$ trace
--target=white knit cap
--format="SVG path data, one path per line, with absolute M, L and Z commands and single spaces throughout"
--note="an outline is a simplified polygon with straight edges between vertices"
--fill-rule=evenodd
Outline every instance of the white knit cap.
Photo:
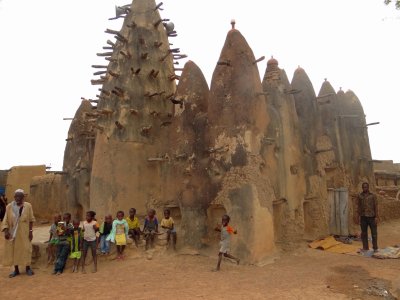
M 24 190 L 22 189 L 18 189 L 15 191 L 15 195 L 16 194 L 20 193 L 25 194 Z

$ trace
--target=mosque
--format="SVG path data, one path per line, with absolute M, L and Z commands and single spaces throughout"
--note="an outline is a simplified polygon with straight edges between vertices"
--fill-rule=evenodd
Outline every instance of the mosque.
M 131 5 L 120 8 L 119 16 L 125 19 L 120 30 L 105 29 L 110 38 L 107 42 L 107 52 L 96 54 L 105 58 L 105 65 L 93 65 L 97 78 L 90 82 L 100 88 L 96 100 L 83 100 L 72 121 L 66 140 L 63 170 L 34 177 L 31 181 L 29 199 L 38 217 L 49 219 L 54 212 L 69 211 L 81 218 L 88 209 L 96 211 L 99 220 L 106 214 L 135 207 L 142 218 L 149 208 L 155 208 L 160 215 L 165 207 L 169 207 L 177 224 L 180 245 L 199 249 L 217 244 L 213 230 L 223 214 L 229 214 L 239 233 L 234 240 L 232 250 L 249 263 L 255 263 L 301 239 L 314 238 L 328 234 L 350 234 L 353 229 L 353 202 L 365 180 L 375 191 L 375 180 L 365 115 L 360 101 L 352 91 L 336 91 L 326 79 L 317 95 L 304 69 L 298 67 L 290 81 L 275 57 L 268 60 L 262 81 L 257 65 L 265 58 L 257 58 L 233 20 L 216 65 L 209 87 L 199 67 L 190 60 L 180 69 L 178 62 L 186 56 L 169 41 L 177 35 L 170 23 L 159 15 L 161 5 L 152 0 L 135 0 Z

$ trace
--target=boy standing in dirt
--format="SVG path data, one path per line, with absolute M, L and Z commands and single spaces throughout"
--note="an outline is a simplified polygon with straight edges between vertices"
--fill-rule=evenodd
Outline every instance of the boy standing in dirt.
M 221 237 L 219 254 L 217 266 L 213 271 L 219 271 L 222 259 L 222 256 L 227 257 L 234 260 L 239 264 L 240 261 L 241 260 L 229 254 L 230 250 L 230 245 L 231 235 L 233 234 L 237 234 L 237 230 L 234 230 L 231 226 L 227 225 L 229 224 L 230 218 L 228 215 L 224 215 L 223 217 L 222 215 L 222 225 L 218 225 L 215 229 L 216 231 L 220 231 L 221 233 Z
M 97 247 L 97 238 L 96 233 L 99 229 L 98 223 L 95 219 L 96 212 L 92 211 L 88 211 L 86 214 L 86 219 L 83 223 L 83 230 L 84 234 L 83 243 L 83 256 L 82 269 L 82 273 L 86 273 L 85 266 L 85 262 L 87 254 L 89 248 L 91 249 L 94 265 L 93 273 L 97 271 L 97 255 L 96 251 Z

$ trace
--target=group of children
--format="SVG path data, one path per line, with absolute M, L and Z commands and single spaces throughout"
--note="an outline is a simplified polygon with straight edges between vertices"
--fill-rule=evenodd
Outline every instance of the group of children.
M 145 249 L 154 247 L 155 236 L 160 234 L 158 220 L 154 209 L 149 209 L 144 224 L 143 230 L 141 230 L 139 220 L 136 214 L 136 209 L 132 207 L 129 211 L 129 216 L 125 218 L 123 211 L 118 211 L 114 220 L 110 214 L 106 215 L 103 222 L 100 226 L 95 217 L 96 213 L 93 211 L 86 212 L 86 220 L 82 222 L 82 227 L 79 219 L 74 219 L 71 224 L 71 213 L 64 213 L 62 217 L 59 213 L 54 216 L 54 223 L 50 226 L 49 248 L 48 246 L 49 259 L 48 264 L 54 263 L 54 269 L 53 274 L 58 275 L 63 273 L 68 257 L 74 260 L 72 272 L 78 272 L 81 259 L 82 257 L 82 273 L 86 273 L 85 266 L 85 262 L 88 250 L 91 250 L 94 265 L 93 272 L 97 272 L 97 249 L 100 248 L 100 253 L 107 256 L 110 252 L 110 242 L 116 244 L 117 254 L 116 259 L 124 259 L 123 253 L 129 237 L 133 239 L 137 248 L 142 234 L 146 242 Z M 165 208 L 163 218 L 160 225 L 163 229 L 167 236 L 167 248 L 169 248 L 171 237 L 174 250 L 176 250 L 176 232 L 173 219 L 170 215 L 170 210 Z

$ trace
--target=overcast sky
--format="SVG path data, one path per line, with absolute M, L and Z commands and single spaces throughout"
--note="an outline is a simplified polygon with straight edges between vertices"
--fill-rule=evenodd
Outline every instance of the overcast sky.
M 236 27 L 245 37 L 257 57 L 273 55 L 291 79 L 298 65 L 305 69 L 318 93 L 324 78 L 328 79 L 336 90 L 340 88 L 353 90 L 361 100 L 368 122 L 380 121 L 380 125 L 368 128 L 373 159 L 392 159 L 400 163 L 400 145 L 398 117 L 400 112 L 400 43 L 398 38 L 400 31 L 400 12 L 383 4 L 383 0 L 246 0 L 164 0 L 162 17 L 172 19 L 179 36 L 169 40 L 201 68 L 209 83 L 232 19 L 236 19 Z M 72 0 L 68 1 L 48 0 L 0 0 L 0 90 L 1 132 L 0 169 L 7 169 L 14 165 L 45 164 L 56 170 L 61 170 L 65 143 L 70 121 L 63 121 L 63 117 L 73 117 L 82 97 L 95 99 L 98 86 L 91 86 L 90 80 L 94 78 L 92 64 L 104 63 L 103 59 L 96 56 L 111 36 L 103 32 L 107 28 L 120 30 L 121 21 L 108 21 L 114 14 L 114 5 L 127 5 L 130 1 L 110 0 Z M 266 60 L 259 64 L 261 77 L 265 73 Z

